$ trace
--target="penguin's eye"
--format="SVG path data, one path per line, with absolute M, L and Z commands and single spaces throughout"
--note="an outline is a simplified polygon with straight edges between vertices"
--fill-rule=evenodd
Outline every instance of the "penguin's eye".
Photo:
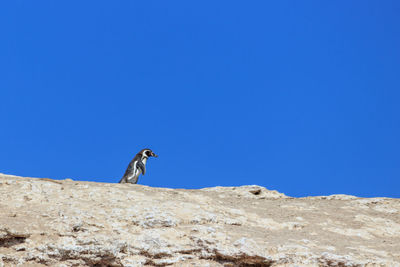
M 146 151 L 146 155 L 149 156 L 151 156 L 151 152 L 150 151 Z

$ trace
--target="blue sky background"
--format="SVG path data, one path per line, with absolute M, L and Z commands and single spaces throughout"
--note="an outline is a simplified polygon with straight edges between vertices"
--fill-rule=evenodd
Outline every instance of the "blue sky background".
M 144 147 L 151 147 L 160 157 L 148 161 L 148 173 L 139 179 L 139 183 L 156 187 L 194 188 L 256 184 L 294 196 L 321 195 L 340 193 L 369 196 L 400 197 L 400 1 L 358 1 L 1 1 L 0 10 L 0 172 L 13 175 L 108 182 L 118 182 L 133 156 Z

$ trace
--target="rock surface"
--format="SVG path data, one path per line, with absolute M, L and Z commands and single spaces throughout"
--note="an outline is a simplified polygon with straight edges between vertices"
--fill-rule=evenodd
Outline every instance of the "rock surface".
M 48 179 L 26 178 L 0 174 L 0 266 L 197 266 L 400 266 L 400 200 L 385 198 L 360 198 L 344 195 L 298 198 L 292 198 L 259 186 L 219 187 L 194 190 L 155 188 L 140 185 L 79 182 L 69 179 L 57 181 Z

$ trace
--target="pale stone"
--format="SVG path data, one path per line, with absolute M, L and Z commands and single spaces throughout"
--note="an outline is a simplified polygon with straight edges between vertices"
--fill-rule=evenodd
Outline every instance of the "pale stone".
M 359 198 L 354 196 L 338 195 L 297 198 L 288 197 L 281 193 L 258 186 L 218 187 L 195 190 L 156 188 L 140 185 L 81 182 L 70 179 L 62 180 L 27 178 L 0 174 L 0 267 L 15 266 L 226 266 L 400 266 L 400 200 L 387 198 Z

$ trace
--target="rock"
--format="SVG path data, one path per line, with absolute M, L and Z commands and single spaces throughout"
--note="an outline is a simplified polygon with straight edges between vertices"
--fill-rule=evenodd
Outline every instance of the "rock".
M 288 197 L 281 193 L 258 186 L 218 187 L 193 190 L 158 188 L 128 184 L 113 184 L 59 180 L 55 182 L 50 179 L 25 178 L 0 174 L 0 266 L 199 266 L 400 266 L 400 200 L 387 198 L 360 198 L 353 196 L 339 195 L 299 198 Z

